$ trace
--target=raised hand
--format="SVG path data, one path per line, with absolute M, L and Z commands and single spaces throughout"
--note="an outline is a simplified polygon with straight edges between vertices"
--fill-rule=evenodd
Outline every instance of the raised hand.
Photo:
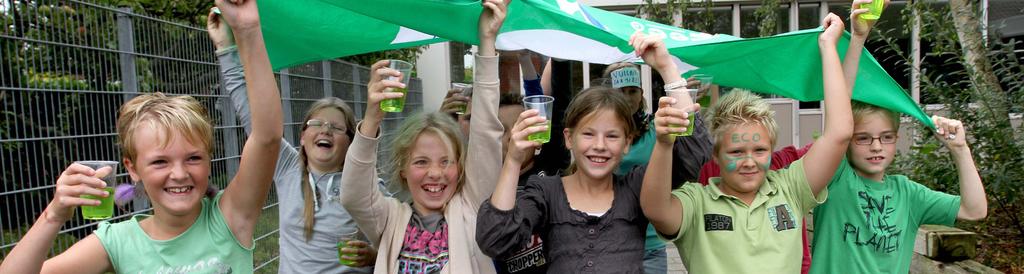
M 851 18 L 852 30 L 851 34 L 857 36 L 867 36 L 877 20 L 862 19 L 860 15 L 870 12 L 868 8 L 861 8 L 861 5 L 866 4 L 870 4 L 873 0 L 853 0 L 851 8 Z M 889 0 L 884 0 L 884 6 L 888 6 L 890 2 Z
M 932 116 L 932 120 L 936 127 L 936 137 L 944 143 L 948 148 L 953 149 L 963 148 L 967 146 L 966 137 L 966 133 L 962 122 L 958 120 L 937 116 Z
M 65 169 L 57 180 L 53 199 L 46 209 L 46 219 L 51 222 L 58 223 L 63 223 L 71 219 L 74 215 L 74 208 L 81 206 L 98 206 L 101 202 L 98 200 L 80 198 L 81 195 L 91 195 L 99 197 L 105 197 L 110 194 L 102 189 L 107 186 L 103 180 L 99 179 L 113 172 L 112 168 L 108 167 L 104 167 L 97 170 L 91 168 L 77 163 L 73 163 Z
M 479 33 L 481 40 L 488 38 L 492 39 L 496 37 L 507 15 L 507 11 L 508 5 L 511 0 L 483 0 L 482 5 L 484 9 L 480 16 L 478 23 Z
M 462 95 L 462 90 L 456 89 L 449 90 L 444 99 L 441 107 L 439 111 L 452 115 L 456 115 L 458 111 L 462 110 L 462 107 L 468 106 L 470 102 L 470 98 Z
M 255 0 L 215 0 L 216 6 L 220 9 L 222 17 L 236 32 L 243 32 L 260 28 L 260 19 L 259 14 Z
M 678 75 L 678 69 L 667 49 L 663 41 L 663 37 L 646 35 L 640 32 L 635 32 L 630 38 L 629 45 L 633 46 L 637 55 L 641 57 L 645 63 L 653 68 L 663 76 L 670 74 Z
M 207 30 L 211 40 L 214 44 L 217 50 L 223 49 L 231 46 L 235 44 L 230 28 L 217 12 L 213 12 L 215 8 L 211 8 L 207 18 Z
M 509 139 L 507 154 L 506 155 L 507 159 L 520 163 L 524 160 L 527 153 L 533 154 L 534 150 L 542 145 L 541 143 L 527 140 L 527 137 L 531 134 L 541 132 L 547 130 L 547 125 L 541 126 L 535 126 L 547 121 L 544 117 L 539 116 L 539 111 L 533 109 L 522 112 L 511 130 L 511 135 Z
M 695 112 L 700 109 L 700 105 L 696 103 L 692 105 L 690 109 L 684 109 L 673 107 L 677 100 L 671 97 L 666 96 L 660 98 L 658 103 L 659 105 L 658 111 L 655 113 L 654 122 L 657 139 L 657 141 L 666 144 L 671 144 L 676 138 L 670 134 L 678 134 L 686 131 L 689 125 L 688 112 Z
M 845 28 L 845 26 L 842 19 L 838 16 L 833 13 L 829 13 L 822 21 L 822 26 L 824 29 L 819 36 L 819 45 L 824 46 L 829 46 L 834 47 L 837 43 Z
M 391 80 L 391 77 L 401 77 L 403 73 L 387 66 L 391 65 L 389 60 L 382 60 L 373 64 L 370 69 L 370 80 L 368 84 L 367 95 L 367 106 L 365 119 L 374 119 L 377 121 L 383 120 L 383 113 L 379 107 L 382 100 L 389 99 L 395 99 L 403 97 L 406 94 L 399 92 L 390 92 L 394 88 L 405 88 L 405 86 L 401 81 Z

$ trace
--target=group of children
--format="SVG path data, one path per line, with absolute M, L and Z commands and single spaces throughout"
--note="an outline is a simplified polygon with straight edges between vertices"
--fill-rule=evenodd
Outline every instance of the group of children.
M 561 134 L 572 161 L 563 174 L 535 172 L 533 157 L 540 144 L 526 138 L 551 126 L 536 110 L 506 108 L 499 90 L 496 36 L 508 13 L 508 0 L 483 0 L 478 27 L 480 41 L 469 113 L 473 117 L 465 135 L 454 120 L 442 113 L 422 113 L 405 120 L 385 149 L 391 153 L 385 178 L 378 178 L 377 159 L 383 100 L 405 96 L 390 89 L 405 87 L 389 78 L 402 75 L 384 60 L 371 65 L 364 119 L 357 124 L 352 110 L 337 97 L 317 100 L 305 116 L 298 148 L 282 139 L 282 105 L 265 50 L 255 0 L 217 0 L 219 14 L 211 12 L 208 27 L 220 61 L 225 88 L 248 135 L 237 174 L 224 191 L 208 191 L 214 131 L 205 111 L 192 97 L 143 94 L 122 105 L 117 128 L 125 166 L 136 187 L 153 202 L 155 212 L 114 224 L 103 222 L 96 231 L 61 254 L 47 260 L 54 238 L 78 206 L 99 204 L 79 195 L 106 195 L 93 169 L 73 163 L 57 179 L 53 201 L 0 266 L 0 273 L 251 273 L 254 228 L 272 184 L 278 189 L 281 273 L 656 273 L 665 271 L 663 239 L 674 242 L 688 270 L 695 273 L 907 273 L 917 226 L 985 218 L 987 210 L 986 196 L 960 121 L 934 116 L 937 133 L 954 157 L 959 173 L 961 197 L 933 191 L 902 176 L 885 173 L 895 154 L 900 118 L 894 112 L 850 100 L 862 47 L 873 22 L 858 18 L 868 0 L 853 0 L 851 43 L 842 64 L 836 47 L 845 22 L 831 13 L 823 21 L 819 41 L 825 97 L 825 129 L 809 148 L 773 152 L 778 130 L 768 103 L 753 93 L 733 90 L 704 111 L 687 96 L 659 98 L 656 114 L 647 116 L 638 82 L 620 78 L 616 87 L 592 87 L 579 92 L 567 106 Z M 667 90 L 684 89 L 687 85 L 660 38 L 635 33 L 630 42 L 639 56 L 665 79 Z M 814 211 L 813 264 L 806 253 L 805 215 Z M 381 189 L 387 183 L 401 186 L 410 199 L 394 198 Z M 697 115 L 692 136 L 675 137 L 689 125 L 688 115 Z M 343 234 L 361 235 L 341 248 L 336 247 Z M 615 70 L 636 68 L 618 64 L 605 73 L 615 77 Z M 690 109 L 674 108 L 675 104 L 692 105 Z M 339 265 L 339 256 L 353 263 Z

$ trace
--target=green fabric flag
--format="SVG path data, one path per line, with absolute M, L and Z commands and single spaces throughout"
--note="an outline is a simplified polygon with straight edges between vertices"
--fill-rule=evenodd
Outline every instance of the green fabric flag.
M 263 0 L 258 3 L 264 37 L 270 61 L 275 70 L 311 62 L 384 50 L 405 48 L 447 41 L 443 39 L 360 14 L 340 7 L 313 0 Z
M 497 39 L 497 48 L 504 50 L 526 49 L 555 58 L 606 64 L 617 62 L 642 62 L 628 44 L 629 37 L 637 31 L 662 36 L 681 71 L 709 74 L 715 77 L 716 84 L 778 95 L 803 101 L 823 100 L 823 89 L 817 39 L 820 29 L 800 31 L 763 38 L 745 39 L 719 34 L 714 35 L 682 29 L 583 5 L 575 0 L 513 0 L 509 7 L 509 13 Z M 266 0 L 260 2 L 262 14 L 303 13 L 312 5 L 324 13 L 316 15 L 318 24 L 313 27 L 318 33 L 297 38 L 295 32 L 306 31 L 289 25 L 264 24 L 265 33 L 271 28 L 285 29 L 278 38 L 309 45 L 303 48 L 271 47 L 271 38 L 267 38 L 268 51 L 285 50 L 292 61 L 280 63 L 296 64 L 309 61 L 327 59 L 370 51 L 364 48 L 376 43 L 376 50 L 398 48 L 400 44 L 390 43 L 397 32 L 372 29 L 378 25 L 392 29 L 408 28 L 410 32 L 426 33 L 445 39 L 478 45 L 477 21 L 482 8 L 479 0 L 377 0 L 370 2 L 362 0 L 314 0 L 298 1 Z M 934 128 L 930 119 L 865 50 L 853 95 L 854 99 L 907 114 Z M 444 40 L 420 39 L 405 45 L 420 45 Z M 380 34 L 386 32 L 385 39 L 365 39 L 365 33 Z M 841 56 L 847 46 L 849 37 L 844 37 L 838 46 Z M 263 9 L 267 2 L 276 4 L 273 9 Z M 343 18 L 329 23 L 325 18 Z M 372 19 L 363 24 L 351 22 Z M 309 47 L 322 47 L 313 52 Z M 275 68 L 284 67 L 274 62 Z
M 700 73 L 714 76 L 715 83 L 723 86 L 747 88 L 759 92 L 774 94 L 803 101 L 816 101 L 824 99 L 821 59 L 818 44 L 818 36 L 823 29 L 819 28 L 792 32 L 764 38 L 756 38 L 670 49 L 670 53 L 700 68 L 686 72 L 687 75 Z M 865 48 L 862 54 L 858 74 L 854 84 L 853 99 L 910 115 L 930 127 L 935 128 L 930 118 L 887 73 Z M 839 57 L 843 59 L 849 43 L 849 34 L 845 32 L 838 45 Z

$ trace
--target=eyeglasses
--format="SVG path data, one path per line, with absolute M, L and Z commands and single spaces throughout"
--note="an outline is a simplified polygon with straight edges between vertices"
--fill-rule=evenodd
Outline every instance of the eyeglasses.
M 853 140 L 854 144 L 859 145 L 871 145 L 877 138 L 881 144 L 893 144 L 897 142 L 898 135 L 895 133 L 885 133 L 880 136 L 876 137 L 870 135 L 864 134 L 853 135 Z
M 319 127 L 323 129 L 328 129 L 332 131 L 334 133 L 343 133 L 348 131 L 344 128 L 342 128 L 336 127 L 329 122 L 327 122 L 320 120 L 312 119 L 310 120 L 309 120 L 305 123 L 307 127 Z

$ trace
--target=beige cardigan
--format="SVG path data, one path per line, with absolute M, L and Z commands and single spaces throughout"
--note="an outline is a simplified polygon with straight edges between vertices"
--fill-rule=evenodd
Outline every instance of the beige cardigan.
M 482 202 L 489 197 L 495 188 L 502 162 L 500 142 L 503 128 L 498 117 L 499 96 L 498 57 L 476 56 L 470 130 L 466 160 L 463 166 L 467 181 L 459 193 L 455 193 L 447 205 L 444 216 L 448 226 L 449 261 L 440 273 L 495 273 L 492 259 L 482 253 L 475 240 L 477 213 Z M 363 232 L 378 249 L 375 273 L 397 273 L 397 260 L 413 210 L 410 205 L 393 198 L 384 196 L 377 186 L 378 176 L 376 170 L 378 139 L 364 136 L 358 131 L 348 150 L 341 182 L 341 202 Z

